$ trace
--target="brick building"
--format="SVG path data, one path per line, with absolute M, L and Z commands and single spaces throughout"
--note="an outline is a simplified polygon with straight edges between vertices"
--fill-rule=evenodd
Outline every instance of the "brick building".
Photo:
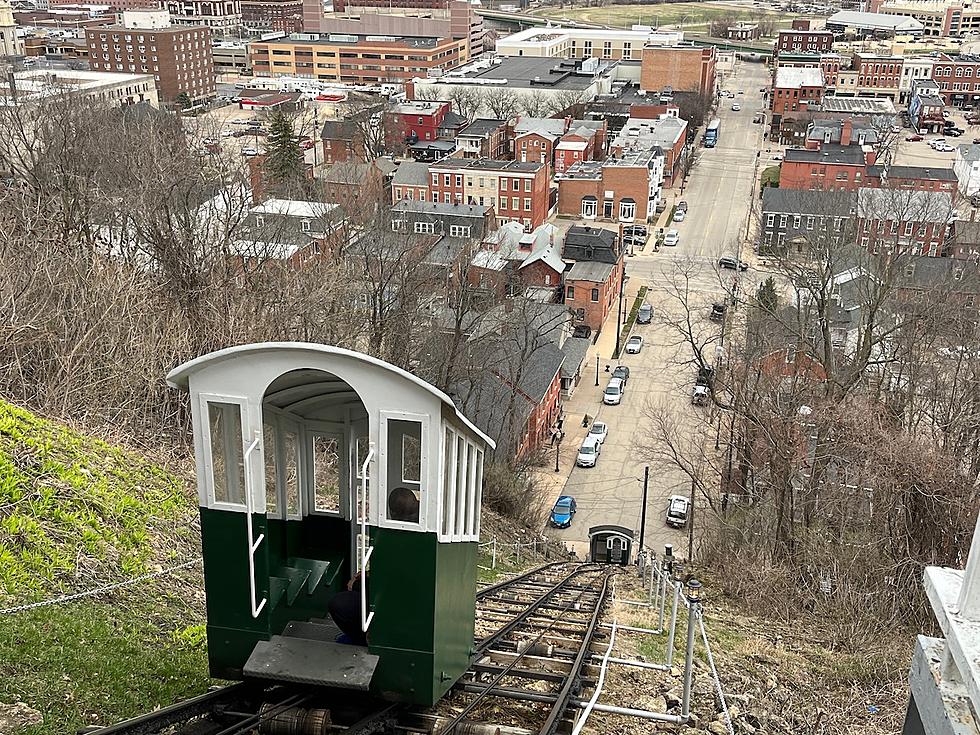
M 895 101 L 899 101 L 903 79 L 903 58 L 899 56 L 882 56 L 866 53 L 854 53 L 851 59 L 850 70 L 839 72 L 836 90 L 836 94 L 857 95 L 875 97 L 887 97 Z
M 660 196 L 664 165 L 663 151 L 659 148 L 627 153 L 619 158 L 609 158 L 601 162 L 578 162 L 557 177 L 559 193 L 558 200 L 558 212 L 563 215 L 581 217 L 587 220 L 603 219 L 627 223 L 644 222 L 654 216 Z
M 872 188 L 910 189 L 922 191 L 945 192 L 952 194 L 957 188 L 957 177 L 954 171 L 948 168 L 934 168 L 915 166 L 898 166 L 894 165 L 886 167 L 879 165 L 869 165 L 866 172 L 864 186 Z
M 939 86 L 938 94 L 947 105 L 958 107 L 975 106 L 980 103 L 980 56 L 962 54 L 955 56 L 940 54 L 933 61 L 932 78 Z
M 176 25 L 187 26 L 204 26 L 210 28 L 216 37 L 233 36 L 239 33 L 242 20 L 240 0 L 166 0 L 164 6 L 169 11 L 172 21 Z
M 570 130 L 559 140 L 555 147 L 554 156 L 555 173 L 562 173 L 577 162 L 593 160 L 601 160 L 604 156 L 607 131 L 607 121 L 598 121 L 598 127 L 594 121 L 589 121 L 594 127 L 583 125 L 578 126 L 572 125 Z
M 365 135 L 372 124 L 370 119 L 384 110 L 384 104 L 374 104 L 359 110 L 342 119 L 331 119 L 324 122 L 320 132 L 325 163 L 331 163 L 352 160 L 366 161 L 373 156 L 367 149 Z
M 528 232 L 544 223 L 548 215 L 549 205 L 549 183 L 548 166 L 539 162 L 499 161 L 488 159 L 469 160 L 452 157 L 429 165 L 429 192 L 433 202 L 479 204 L 494 208 L 501 223 L 511 221 L 520 222 Z
M 716 82 L 716 68 L 717 52 L 714 46 L 703 48 L 692 46 L 678 45 L 669 47 L 647 46 L 643 48 L 641 56 L 640 89 L 646 91 L 661 91 L 668 86 L 674 91 L 689 91 L 711 97 L 714 93 Z
M 780 169 L 780 189 L 817 189 L 828 190 L 837 189 L 854 190 L 863 185 L 867 177 L 867 167 L 875 162 L 875 153 L 868 147 L 831 145 L 823 145 L 820 150 L 797 149 L 793 148 L 786 150 Z
M 161 103 L 173 103 L 180 95 L 185 95 L 193 102 L 211 99 L 216 93 L 212 48 L 211 29 L 201 26 L 171 26 L 168 19 L 165 24 L 166 11 L 149 14 L 145 11 L 123 12 L 123 25 L 84 29 L 89 53 L 89 68 L 96 71 L 154 74 Z M 144 17 L 148 15 L 152 16 L 144 28 Z
M 789 30 L 779 32 L 775 45 L 775 51 L 777 56 L 787 53 L 823 54 L 831 51 L 835 37 L 831 31 Z
M 834 53 L 811 54 L 797 53 L 783 53 L 776 60 L 777 67 L 803 68 L 819 68 L 823 75 L 825 87 L 835 87 L 838 82 L 838 76 L 841 69 L 842 61 L 840 54 Z
M 664 156 L 663 171 L 663 186 L 672 187 L 681 174 L 681 165 L 686 154 L 687 134 L 687 122 L 677 117 L 677 108 L 671 108 L 670 114 L 654 119 L 636 118 L 630 117 L 609 146 L 609 155 L 613 158 L 621 158 L 632 152 L 650 151 L 659 147 Z
M 303 0 L 239 0 L 241 9 L 241 21 L 243 26 L 252 30 L 267 30 L 288 33 L 297 33 L 303 31 Z
M 420 201 L 431 201 L 429 186 L 430 178 L 428 165 L 417 161 L 402 161 L 393 174 L 391 184 L 392 202 L 396 203 L 404 199 Z
M 509 141 L 508 124 L 506 120 L 483 118 L 479 118 L 466 125 L 456 136 L 457 149 L 463 158 L 488 158 L 498 160 L 502 160 L 508 157 Z
M 262 77 L 299 76 L 321 80 L 357 83 L 403 83 L 416 77 L 426 77 L 431 69 L 449 70 L 457 66 L 466 58 L 468 40 L 427 37 L 371 36 L 338 34 L 301 34 L 251 43 L 248 50 L 254 75 Z
M 951 238 L 951 228 L 954 218 L 953 199 L 950 193 L 942 192 L 890 189 L 861 188 L 857 191 L 856 226 L 858 244 L 873 254 L 908 254 L 935 257 L 948 256 L 952 247 Z
M 389 147 L 393 148 L 404 142 L 411 144 L 422 141 L 434 141 L 440 139 L 440 130 L 446 117 L 451 111 L 450 102 L 432 101 L 412 101 L 395 105 L 385 113 L 385 124 Z
M 811 105 L 818 105 L 822 99 L 825 87 L 824 76 L 820 69 L 808 67 L 778 67 L 776 73 L 770 98 L 770 108 L 773 112 L 774 121 L 790 113 L 806 110 Z
M 624 274 L 625 260 L 618 238 L 613 231 L 581 226 L 573 226 L 567 232 L 563 248 L 562 256 L 565 261 L 574 261 L 574 265 L 565 273 L 564 286 L 564 304 L 574 312 L 576 323 L 585 324 L 595 331 L 600 331 L 610 312 L 617 307 Z

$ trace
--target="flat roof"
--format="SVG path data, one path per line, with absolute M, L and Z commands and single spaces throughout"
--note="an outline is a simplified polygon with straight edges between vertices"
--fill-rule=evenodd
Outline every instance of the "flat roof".
M 608 263 L 589 261 L 577 261 L 565 275 L 566 282 L 574 280 L 580 280 L 601 283 L 606 281 L 609 277 L 613 269 L 613 265 Z
M 507 87 L 573 90 L 582 91 L 594 84 L 594 77 L 612 68 L 616 62 L 609 60 L 596 60 L 594 71 L 584 71 L 580 62 L 547 57 L 509 56 L 495 58 L 493 62 L 481 61 L 463 66 L 434 79 L 426 80 L 436 84 L 470 84 L 488 87 Z
M 404 46 L 415 48 L 433 48 L 449 40 L 440 37 L 418 36 L 385 35 L 375 34 L 344 34 L 340 33 L 304 34 L 300 33 L 272 39 L 252 41 L 250 45 L 263 44 L 296 45 L 348 45 L 352 46 L 360 44 L 385 43 L 400 44 Z
M 477 118 L 457 133 L 457 137 L 483 137 L 488 135 L 507 123 L 503 120 L 486 118 Z
M 774 86 L 778 88 L 825 87 L 825 82 L 823 73 L 819 68 L 809 67 L 793 67 L 783 66 L 777 68 Z
M 541 169 L 545 164 L 538 162 L 522 162 L 514 160 L 505 161 L 490 159 L 444 159 L 429 166 L 431 172 L 437 169 L 487 171 L 501 171 L 515 173 L 534 173 Z
M 844 146 L 831 144 L 822 146 L 820 150 L 793 148 L 785 150 L 784 161 L 791 162 L 830 163 L 849 165 L 865 165 L 865 155 L 861 146 Z
M 291 216 L 309 218 L 321 217 L 338 208 L 337 204 L 298 200 L 276 199 L 270 199 L 251 208 L 250 213 L 255 214 Z
M 892 99 L 882 98 L 860 97 L 841 97 L 830 95 L 824 96 L 819 106 L 821 110 L 831 112 L 842 112 L 891 115 L 897 114 Z
M 904 16 L 846 10 L 842 10 L 827 18 L 825 22 L 829 25 L 841 25 L 872 29 L 880 29 L 896 31 L 921 32 L 924 27 L 922 23 L 912 18 Z

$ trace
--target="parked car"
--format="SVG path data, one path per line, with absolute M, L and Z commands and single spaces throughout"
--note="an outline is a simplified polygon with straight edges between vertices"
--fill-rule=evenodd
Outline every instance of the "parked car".
M 679 243 L 680 236 L 678 230 L 674 229 L 669 229 L 665 235 L 663 244 L 668 247 L 677 246 Z M 675 220 L 676 222 L 676 215 Z
M 559 497 L 552 510 L 550 516 L 550 522 L 553 527 L 560 528 L 569 528 L 576 510 L 576 503 L 573 497 L 564 495 Z
M 630 337 L 626 344 L 625 350 L 627 354 L 637 354 L 642 350 L 643 342 L 642 336 L 636 335 Z
M 589 431 L 588 436 L 595 437 L 601 445 L 603 444 L 608 434 L 608 427 L 606 423 L 601 421 L 594 421 Z
M 781 162 L 783 159 L 783 155 L 778 153 L 772 155 L 771 160 L 777 162 Z
M 625 388 L 625 384 L 628 382 L 630 374 L 630 368 L 626 366 L 620 365 L 613 370 L 612 376 L 614 378 L 618 378 L 622 380 Z
M 673 222 L 682 222 L 686 217 L 686 210 L 682 210 L 678 208 L 675 211 L 673 217 Z
M 683 496 L 674 495 L 669 497 L 666 513 L 666 522 L 668 526 L 676 528 L 682 528 L 687 524 L 690 508 L 690 500 Z
M 712 385 L 715 371 L 711 366 L 702 366 L 699 370 L 696 380 L 695 385 L 699 385 L 709 387 Z
M 591 338 L 591 334 L 592 330 L 588 325 L 580 324 L 575 327 L 573 333 L 573 337 L 582 338 Z
M 975 145 L 980 145 L 980 138 L 974 138 L 972 142 Z
M 680 200 L 676 206 L 677 210 L 681 210 L 687 213 L 688 207 L 688 202 L 685 200 Z
M 737 102 L 732 104 L 731 109 L 733 111 L 740 111 L 741 108 L 739 102 L 738 104 Z
M 722 256 L 718 262 L 719 267 L 729 269 L 736 270 L 736 269 L 744 271 L 749 267 L 747 263 L 732 256 Z
M 724 319 L 726 311 L 726 305 L 722 303 L 714 303 L 712 305 L 709 317 L 712 321 L 721 321 Z
M 649 233 L 645 225 L 628 225 L 623 228 L 623 235 L 636 238 L 639 237 L 646 238 Z
M 650 304 L 644 303 L 638 309 L 636 320 L 638 324 L 647 324 L 651 323 L 653 314 L 653 308 Z
M 618 378 L 611 378 L 604 391 L 603 398 L 603 403 L 607 405 L 620 405 L 624 392 L 624 385 L 622 380 Z
M 601 443 L 596 436 L 587 435 L 579 449 L 576 460 L 576 465 L 580 467 L 595 467 L 598 457 L 601 452 Z
M 923 136 L 916 134 L 908 136 L 904 139 L 908 142 L 914 142 L 923 141 Z
M 707 386 L 703 385 L 695 385 L 692 390 L 691 402 L 695 405 L 704 405 L 708 402 L 709 391 Z
M 241 154 L 244 156 L 250 157 L 258 155 L 258 151 L 253 147 L 243 147 L 241 150 Z
M 737 93 L 738 95 L 742 95 L 744 94 L 744 90 L 738 90 Z
M 954 137 L 960 137 L 964 134 L 963 130 L 956 128 L 953 128 L 945 130 L 945 134 Z

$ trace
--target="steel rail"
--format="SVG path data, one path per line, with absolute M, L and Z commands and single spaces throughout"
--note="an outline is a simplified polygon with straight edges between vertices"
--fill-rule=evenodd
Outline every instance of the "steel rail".
M 547 563 L 516 576 L 477 590 L 476 599 L 478 600 L 498 590 L 526 580 L 531 577 L 549 569 L 559 566 L 570 564 L 570 562 L 563 561 Z
M 247 682 L 239 682 L 174 704 L 152 712 L 99 729 L 85 732 L 96 732 L 100 735 L 152 735 L 172 726 L 186 722 L 195 717 L 211 712 L 218 704 L 242 698 L 255 691 Z

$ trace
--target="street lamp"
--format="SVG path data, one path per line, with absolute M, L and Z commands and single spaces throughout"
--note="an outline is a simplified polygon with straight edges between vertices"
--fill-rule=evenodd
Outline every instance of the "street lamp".
M 600 361 L 600 357 L 598 353 L 596 356 L 596 371 L 595 386 L 598 387 L 599 385 Z
M 555 462 L 555 472 L 559 472 L 559 462 L 560 446 L 562 439 L 562 433 L 559 431 L 557 435 L 555 447 L 556 447 Z

